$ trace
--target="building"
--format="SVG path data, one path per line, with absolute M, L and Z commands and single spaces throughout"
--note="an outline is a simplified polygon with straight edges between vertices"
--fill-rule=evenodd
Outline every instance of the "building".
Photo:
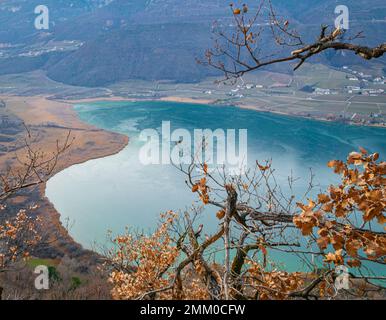
M 331 94 L 331 90 L 330 89 L 316 88 L 315 87 L 314 94 L 319 95 L 329 95 Z

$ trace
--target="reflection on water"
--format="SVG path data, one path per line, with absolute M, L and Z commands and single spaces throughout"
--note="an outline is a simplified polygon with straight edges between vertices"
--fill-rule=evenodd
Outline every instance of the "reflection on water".
M 75 223 L 70 232 L 77 241 L 88 247 L 95 241 L 104 242 L 106 231 L 123 232 L 125 226 L 142 229 L 148 229 L 154 227 L 160 213 L 170 209 L 175 210 L 188 208 L 197 200 L 185 185 L 183 174 L 171 165 L 157 165 L 143 166 L 138 157 L 139 150 L 143 143 L 138 139 L 139 131 L 149 128 L 160 130 L 162 121 L 170 121 L 172 129 L 185 128 L 192 132 L 196 129 L 248 129 L 248 158 L 250 163 L 272 158 L 279 182 L 286 183 L 289 174 L 301 178 L 297 181 L 295 191 L 300 195 L 306 189 L 309 176 L 309 168 L 312 168 L 321 189 L 325 189 L 330 183 L 335 183 L 337 178 L 326 165 L 330 159 L 344 159 L 348 153 L 362 146 L 372 151 L 380 152 L 382 158 L 386 151 L 386 130 L 381 128 L 358 127 L 262 113 L 231 107 L 219 107 L 163 102 L 103 102 L 86 105 L 79 105 L 75 108 L 82 120 L 105 129 L 126 134 L 130 137 L 130 144 L 117 155 L 91 161 L 68 168 L 55 176 L 47 183 L 47 195 L 61 214 L 63 219 L 68 218 Z M 201 218 L 206 224 L 208 230 L 215 228 L 218 223 L 212 211 L 207 211 Z

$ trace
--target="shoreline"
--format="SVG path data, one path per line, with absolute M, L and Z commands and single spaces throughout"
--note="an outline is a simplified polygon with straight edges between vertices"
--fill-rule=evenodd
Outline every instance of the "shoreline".
M 140 99 L 126 98 L 117 96 L 109 97 L 72 100 L 52 100 L 45 96 L 22 97 L 16 96 L 0 96 L 7 104 L 9 111 L 24 121 L 27 126 L 31 126 L 42 135 L 38 142 L 46 153 L 50 151 L 54 142 L 65 136 L 69 130 L 73 130 L 79 139 L 75 143 L 75 148 L 70 150 L 68 154 L 58 164 L 57 168 L 50 178 L 69 167 L 90 161 L 107 157 L 117 154 L 127 147 L 130 138 L 124 135 L 104 130 L 88 124 L 80 120 L 74 108 L 75 104 L 109 101 L 119 102 L 158 101 L 167 101 L 171 102 L 219 105 L 218 100 L 185 98 L 172 96 L 165 97 L 158 99 Z M 44 208 L 47 212 L 42 214 L 54 232 L 59 230 L 68 243 L 75 245 L 86 255 L 96 255 L 97 253 L 86 249 L 71 236 L 68 231 L 64 228 L 60 214 L 46 196 L 46 182 L 39 187 L 39 198 L 31 196 L 28 200 L 38 203 L 40 208 Z M 333 120 L 299 115 L 261 108 L 255 105 L 236 105 L 234 107 L 256 111 L 295 117 L 301 117 L 307 119 L 328 122 L 338 122 Z M 0 167 L 8 160 L 0 157 Z M 47 123 L 54 124 L 59 127 L 47 127 Z M 383 126 L 367 126 L 371 127 L 385 127 Z
M 59 244 L 53 244 L 49 251 L 61 256 L 67 255 L 75 257 L 95 260 L 99 256 L 96 252 L 86 249 L 72 237 L 64 225 L 61 214 L 49 200 L 46 195 L 46 185 L 48 180 L 60 172 L 74 165 L 81 164 L 85 162 L 114 155 L 123 150 L 129 144 L 129 137 L 124 135 L 104 130 L 85 123 L 79 119 L 72 104 L 52 100 L 48 100 L 46 96 L 21 97 L 15 96 L 0 96 L 0 99 L 6 102 L 6 112 L 16 117 L 25 123 L 35 137 L 33 146 L 48 154 L 55 150 L 57 141 L 63 141 L 70 130 L 73 141 L 69 150 L 60 157 L 56 168 L 49 178 L 37 188 L 26 194 L 23 206 L 33 203 L 39 207 L 33 213 L 41 217 L 45 228 L 53 235 L 58 234 L 63 241 Z M 16 166 L 16 162 L 13 160 L 14 152 L 10 152 L 0 157 L 0 170 L 9 165 Z M 19 146 L 17 152 L 21 152 L 24 146 Z M 25 132 L 19 135 L 24 137 Z
M 161 99 L 126 99 L 122 97 L 98 98 L 71 100 L 60 100 L 60 103 L 72 104 L 71 105 L 73 111 L 75 104 L 89 103 L 91 104 L 98 102 L 128 102 L 151 101 L 165 101 L 183 103 L 193 103 L 201 105 L 216 105 L 220 108 L 222 107 L 214 100 L 195 99 L 187 98 L 182 98 L 170 96 L 171 97 L 165 97 Z M 275 114 L 283 116 L 292 117 L 300 117 L 309 120 L 317 121 L 334 123 L 338 123 L 337 121 L 333 121 L 326 119 L 321 118 L 319 119 L 297 115 L 276 111 L 272 111 L 261 109 L 256 106 L 246 105 L 235 105 L 236 108 L 246 109 L 254 111 Z M 115 152 L 104 155 L 93 156 L 91 153 L 84 161 L 70 164 L 67 168 L 72 166 L 81 164 L 92 160 L 99 159 L 111 156 L 120 152 L 128 145 L 126 145 L 119 149 Z M 346 124 L 344 125 L 355 125 L 353 124 Z M 79 121 L 83 120 L 78 119 Z
M 217 99 L 198 99 L 185 97 L 169 96 L 158 98 L 127 98 L 119 96 L 112 96 L 110 97 L 92 98 L 88 98 L 72 100 L 52 100 L 55 101 L 71 104 L 77 104 L 99 102 L 130 102 L 153 101 L 175 102 L 180 103 L 190 103 L 204 105 L 221 105 Z M 336 119 L 328 119 L 328 115 L 324 116 L 319 116 L 308 114 L 308 115 L 289 112 L 285 112 L 277 110 L 269 109 L 256 105 L 250 104 L 235 103 L 231 104 L 226 105 L 232 105 L 238 108 L 243 109 L 251 110 L 257 112 L 262 112 L 285 116 L 295 117 L 312 120 L 333 123 L 338 123 L 346 125 L 381 128 L 386 128 L 386 125 L 378 124 L 359 123 L 355 122 L 349 120 L 344 122 Z

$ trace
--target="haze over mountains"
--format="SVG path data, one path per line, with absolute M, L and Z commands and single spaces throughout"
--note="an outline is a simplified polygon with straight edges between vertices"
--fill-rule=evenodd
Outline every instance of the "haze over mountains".
M 18 73 L 41 69 L 53 80 L 73 85 L 92 86 L 100 86 L 127 79 L 168 80 L 179 82 L 195 82 L 216 74 L 214 70 L 196 64 L 196 58 L 201 57 L 206 49 L 212 46 L 211 33 L 213 22 L 217 21 L 228 28 L 232 21 L 227 0 L 45 0 L 44 4 L 50 9 L 50 29 L 37 31 L 34 27 L 34 8 L 38 5 L 42 4 L 42 0 L 0 0 L 0 74 Z M 296 26 L 300 33 L 308 36 L 310 41 L 317 35 L 322 23 L 334 24 L 334 8 L 342 2 L 333 0 L 277 0 L 273 2 L 278 12 L 287 17 Z M 374 0 L 370 2 L 362 0 L 352 0 L 344 2 L 350 9 L 351 28 L 358 31 L 363 30 L 367 37 L 360 42 L 371 45 L 384 41 L 384 32 L 386 20 L 386 4 L 384 0 Z M 344 63 L 340 55 L 334 52 L 329 52 L 313 61 L 338 64 Z M 365 63 L 352 55 L 351 63 Z M 289 66 L 279 66 L 283 72 L 290 72 Z M 253 0 L 248 4 L 252 7 L 259 2 Z M 346 55 L 344 62 L 348 64 Z M 385 63 L 384 57 L 380 62 Z

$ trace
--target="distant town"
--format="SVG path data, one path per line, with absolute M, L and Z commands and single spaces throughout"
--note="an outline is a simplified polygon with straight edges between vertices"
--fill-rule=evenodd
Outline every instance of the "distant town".
M 320 102 L 321 106 L 325 103 L 336 104 L 336 110 L 327 112 L 322 116 L 316 116 L 328 120 L 354 124 L 369 125 L 386 126 L 386 120 L 384 111 L 386 99 L 384 99 L 386 86 L 386 77 L 372 74 L 373 71 L 364 72 L 356 70 L 354 67 L 344 66 L 339 68 L 330 67 L 334 72 L 345 73 L 344 79 L 337 83 L 335 82 L 331 83 L 331 88 L 324 82 L 320 87 L 317 80 L 315 85 L 311 85 L 307 84 L 300 87 L 296 87 L 296 75 L 289 79 L 267 83 L 258 83 L 258 78 L 251 80 L 242 80 L 227 90 L 226 94 L 232 101 L 236 100 L 242 103 L 248 103 L 253 96 L 258 99 L 259 94 L 271 97 L 278 96 L 289 98 L 288 103 L 296 99 L 300 103 L 304 103 L 304 100 L 311 102 Z M 219 92 L 214 88 L 202 91 L 205 95 L 216 96 Z M 313 117 L 307 112 L 301 115 Z M 363 104 L 363 106 L 357 110 L 359 104 Z M 373 107 L 366 109 L 366 104 Z M 321 107 L 320 112 L 325 108 Z M 352 107 L 356 104 L 356 108 Z

